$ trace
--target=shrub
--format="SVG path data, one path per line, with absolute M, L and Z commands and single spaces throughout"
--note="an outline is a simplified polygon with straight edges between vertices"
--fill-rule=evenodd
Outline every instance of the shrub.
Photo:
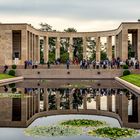
M 14 70 L 10 70 L 8 73 L 9 75 L 14 76 L 15 76 L 15 71 Z
M 16 64 L 12 65 L 12 69 L 16 69 L 18 67 L 15 65 Z
M 14 88 L 16 84 L 14 83 L 13 83 L 9 84 L 10 89 L 11 88 Z
M 132 73 L 128 70 L 124 70 L 123 75 L 123 76 L 130 75 Z
M 129 68 L 128 65 L 123 65 L 123 69 L 128 69 Z

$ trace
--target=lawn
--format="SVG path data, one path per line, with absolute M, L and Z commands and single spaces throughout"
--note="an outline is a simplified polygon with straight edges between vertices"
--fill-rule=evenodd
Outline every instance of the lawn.
M 4 79 L 13 78 L 15 77 L 7 74 L 0 74 L 0 80 Z
M 121 77 L 121 79 L 122 79 L 135 85 L 139 87 L 140 87 L 140 74 L 132 74 L 125 76 Z

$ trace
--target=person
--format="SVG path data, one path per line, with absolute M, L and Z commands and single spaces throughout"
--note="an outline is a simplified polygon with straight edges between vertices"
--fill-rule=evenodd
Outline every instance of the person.
M 6 73 L 8 68 L 7 64 L 6 66 L 5 64 L 3 73 Z
M 24 69 L 27 69 L 27 64 L 28 66 L 26 59 L 24 62 Z
M 69 58 L 66 63 L 67 67 L 68 70 L 69 68 L 70 63 Z
M 50 62 L 48 60 L 47 64 L 49 70 L 50 68 Z

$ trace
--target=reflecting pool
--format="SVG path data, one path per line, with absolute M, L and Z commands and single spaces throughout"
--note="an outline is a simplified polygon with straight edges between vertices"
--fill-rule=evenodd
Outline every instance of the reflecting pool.
M 0 133 L 0 139 L 9 140 L 13 139 L 15 140 L 24 139 L 30 140 L 34 139 L 37 140 L 42 139 L 46 139 L 46 137 L 34 137 L 24 135 L 24 128 L 29 127 L 36 126 L 57 124 L 59 121 L 79 118 L 82 119 L 86 118 L 90 119 L 99 120 L 103 120 L 107 122 L 112 128 L 113 126 L 120 127 L 126 127 L 140 129 L 140 99 L 139 94 L 133 92 L 112 80 L 89 80 L 80 80 L 75 81 L 69 80 L 62 81 L 40 80 L 24 80 L 26 81 L 1 86 L 0 89 Z M 60 139 L 66 140 L 65 139 L 69 140 L 76 139 L 74 140 L 83 139 L 102 139 L 89 136 L 84 134 L 79 136 L 60 137 Z M 54 140 L 59 138 L 57 137 L 47 137 L 49 140 L 53 139 Z M 136 137 L 132 139 L 140 139 L 140 137 Z

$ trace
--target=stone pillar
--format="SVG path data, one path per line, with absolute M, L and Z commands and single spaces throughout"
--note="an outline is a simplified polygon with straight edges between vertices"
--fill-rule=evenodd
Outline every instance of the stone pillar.
M 100 37 L 96 37 L 96 61 L 100 61 L 101 58 L 100 53 Z
M 85 94 L 83 100 L 83 106 L 84 110 L 87 110 L 87 94 Z
M 138 123 L 140 123 L 140 96 L 136 97 L 138 98 L 137 101 L 138 113 Z
M 128 100 L 126 96 L 127 95 L 119 95 L 120 97 L 120 101 L 119 99 L 120 102 L 119 115 L 121 118 L 123 123 L 128 123 Z
M 28 112 L 27 107 L 27 97 L 23 97 L 25 98 L 21 98 L 21 121 L 27 121 L 28 117 L 27 110 Z
M 30 33 L 30 46 L 29 50 L 30 54 L 30 60 L 32 60 L 32 33 Z
M 31 35 L 32 41 L 31 45 L 32 44 L 31 46 L 32 50 L 31 52 L 32 54 L 32 58 L 31 59 L 33 63 L 34 59 L 34 34 L 32 33 Z
M 60 110 L 60 92 L 58 91 L 56 91 L 56 104 L 57 110 Z
M 49 50 L 48 37 L 46 35 L 44 38 L 44 62 L 47 63 L 49 59 Z
M 38 89 L 39 92 L 37 92 L 36 101 L 36 113 L 39 113 L 40 112 L 40 89 Z
M 70 91 L 69 96 L 69 107 L 71 111 L 73 108 L 73 95 Z
M 121 53 L 121 57 L 122 61 L 126 61 L 127 58 L 128 60 L 128 30 L 127 29 L 123 29 L 122 32 L 122 41 L 121 48 L 122 46 L 121 50 L 122 49 Z
M 27 97 L 28 107 L 28 119 L 30 119 L 30 96 L 29 92 Z
M 87 59 L 87 53 L 86 55 L 87 51 L 86 53 L 87 49 L 87 42 L 86 37 L 83 37 L 83 59 Z
M 44 90 L 44 111 L 48 111 L 48 102 L 49 104 L 48 99 L 48 92 L 46 87 Z
M 108 94 L 107 99 L 107 110 L 111 112 L 112 112 L 112 96 L 111 95 L 109 96 Z
M 137 52 L 139 63 L 140 61 L 140 29 L 138 29 L 138 33 L 137 46 Z
M 115 97 L 115 107 L 116 111 L 115 111 L 118 115 L 119 111 L 119 95 L 116 94 Z
M 136 33 L 132 33 L 132 51 L 135 52 L 135 56 L 133 57 L 137 58 L 137 33 L 135 32 Z
M 118 41 L 118 35 L 116 35 L 115 38 L 115 43 L 114 56 L 116 58 L 120 56 L 119 53 L 119 48 L 118 44 L 119 46 Z
M 36 101 L 36 97 L 37 97 L 35 93 L 34 96 L 34 114 L 36 114 L 36 103 L 37 105 Z
M 32 60 L 35 61 L 35 35 L 33 33 L 33 38 L 32 42 L 33 40 L 32 48 L 33 48 L 32 52 L 32 56 L 33 56 Z
M 73 61 L 73 38 L 71 37 L 69 41 L 69 58 L 72 63 Z
M 28 30 L 28 60 L 30 60 L 30 32 Z
M 21 64 L 24 65 L 24 61 L 27 60 L 28 60 L 28 48 L 27 43 L 28 45 L 27 38 L 27 30 L 22 30 L 21 35 Z
M 2 51 L 4 55 L 5 63 L 7 65 L 12 65 L 13 64 L 12 60 L 13 60 L 12 45 L 12 30 L 6 30 L 5 33 L 5 37 L 2 39 L 5 41 L 3 45 L 4 45 L 4 47 Z
M 100 110 L 100 95 L 96 95 L 96 109 L 97 111 Z
M 37 34 L 35 37 L 35 59 L 39 64 L 40 62 L 40 47 L 39 36 Z
M 109 60 L 112 60 L 112 36 L 108 36 L 110 37 L 107 37 L 107 56 Z
M 36 39 L 36 35 L 34 35 L 34 56 L 33 54 L 34 58 L 34 61 L 36 61 L 36 54 L 37 52 L 36 45 L 37 47 L 36 42 L 37 44 Z
M 56 42 L 56 46 L 55 55 L 55 59 L 61 58 L 60 57 L 60 37 L 57 37 Z

